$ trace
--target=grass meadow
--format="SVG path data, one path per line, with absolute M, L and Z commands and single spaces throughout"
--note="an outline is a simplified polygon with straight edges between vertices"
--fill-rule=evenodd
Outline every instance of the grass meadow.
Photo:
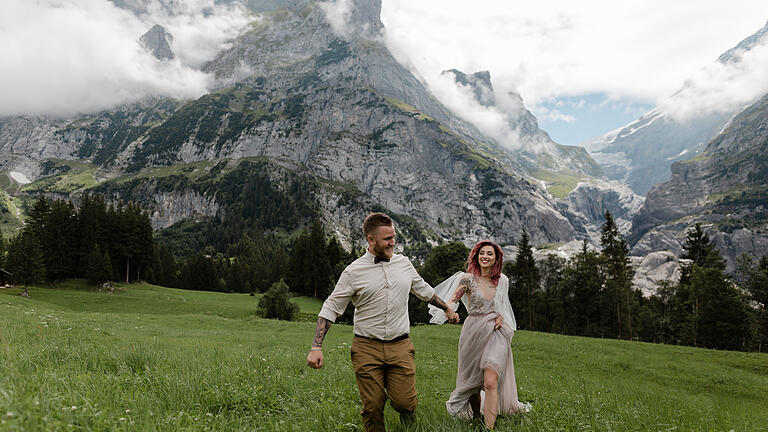
M 141 284 L 123 285 L 114 293 L 98 292 L 74 280 L 54 287 L 30 287 L 31 299 L 18 297 L 19 289 L 0 289 L 0 430 L 131 431 L 314 431 L 361 430 L 360 406 L 349 354 L 352 332 L 351 326 L 333 325 L 324 343 L 325 367 L 317 372 L 304 364 L 321 302 L 300 297 L 301 321 L 285 322 L 259 319 L 253 315 L 259 298 L 246 295 L 186 291 Z M 532 413 L 500 418 L 496 426 L 499 431 L 554 431 L 567 430 L 614 431 L 768 431 L 768 354 L 719 351 L 519 331 L 512 340 L 520 399 L 534 404 Z M 411 334 L 416 348 L 417 380 L 420 402 L 413 431 L 482 431 L 482 425 L 449 417 L 443 405 L 454 385 L 459 325 L 442 326 L 415 326 Z M 402 431 L 396 412 L 386 407 L 387 430 Z

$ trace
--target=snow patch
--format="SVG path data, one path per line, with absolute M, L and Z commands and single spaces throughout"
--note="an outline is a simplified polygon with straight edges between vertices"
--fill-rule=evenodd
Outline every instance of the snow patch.
M 10 174 L 11 178 L 17 182 L 21 184 L 28 184 L 32 181 L 28 179 L 25 174 L 19 172 L 13 171 L 11 171 Z
M 685 149 L 677 155 L 672 157 L 667 158 L 668 161 L 671 161 L 675 159 L 679 158 L 683 156 L 689 152 L 689 149 Z

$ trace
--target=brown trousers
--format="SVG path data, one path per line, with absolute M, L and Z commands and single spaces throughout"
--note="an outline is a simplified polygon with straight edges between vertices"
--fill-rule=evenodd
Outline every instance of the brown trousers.
M 392 408 L 401 413 L 401 419 L 406 419 L 413 415 L 418 403 L 417 394 L 415 386 L 415 347 L 409 338 L 394 342 L 384 342 L 361 337 L 355 335 L 351 348 L 351 358 L 362 403 L 362 410 L 363 424 L 365 432 L 374 432 L 385 431 L 384 416 L 384 407 L 388 397 Z

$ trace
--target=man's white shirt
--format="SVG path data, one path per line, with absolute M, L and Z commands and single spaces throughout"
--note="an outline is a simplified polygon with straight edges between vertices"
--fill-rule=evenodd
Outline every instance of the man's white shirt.
M 407 257 L 395 253 L 389 262 L 383 261 L 374 264 L 375 256 L 367 250 L 365 254 L 353 262 L 343 271 L 333 291 L 325 301 L 321 310 L 319 316 L 333 322 L 344 312 L 350 300 L 355 307 L 354 322 L 354 333 L 361 336 L 384 340 L 390 340 L 409 332 L 408 298 L 409 292 L 424 301 L 431 300 L 435 293 L 434 289 L 422 279 Z

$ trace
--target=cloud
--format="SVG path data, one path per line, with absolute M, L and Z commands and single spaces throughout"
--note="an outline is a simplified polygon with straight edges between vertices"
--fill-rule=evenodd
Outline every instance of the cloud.
M 352 30 L 349 27 L 350 16 L 352 12 L 352 0 L 334 0 L 332 1 L 321 2 L 317 4 L 323 11 L 331 27 L 336 34 L 345 38 L 348 37 Z
M 386 43 L 398 60 L 411 65 L 429 84 L 437 80 L 441 71 L 453 68 L 466 71 L 489 70 L 494 79 L 495 92 L 518 91 L 530 107 L 560 97 L 602 93 L 612 98 L 653 104 L 676 91 L 691 74 L 762 27 L 768 17 L 768 3 L 757 0 L 735 0 L 725 3 L 713 0 L 698 2 L 693 9 L 688 2 L 668 2 L 660 0 L 631 0 L 624 2 L 575 2 L 564 0 L 543 0 L 539 2 L 511 2 L 504 0 L 488 0 L 478 7 L 466 2 L 383 0 L 382 19 L 386 27 Z
M 519 133 L 509 126 L 506 115 L 494 106 L 483 106 L 477 100 L 474 91 L 470 86 L 457 83 L 452 73 L 446 73 L 429 82 L 429 89 L 445 106 L 460 117 L 473 124 L 483 133 L 493 138 L 500 144 L 510 149 L 515 149 L 522 146 Z
M 541 106 L 536 106 L 533 111 L 536 117 L 540 120 L 558 121 L 568 123 L 574 123 L 577 119 L 573 116 L 562 112 L 555 108 L 548 108 Z
M 212 57 L 248 22 L 244 10 L 235 6 L 218 6 L 211 1 L 174 2 L 171 9 L 161 10 L 156 1 L 148 2 L 148 13 L 136 16 L 104 0 L 5 0 L 0 21 L 0 46 L 4 50 L 0 64 L 0 116 L 25 114 L 38 115 L 69 116 L 111 108 L 119 104 L 135 101 L 151 96 L 166 96 L 178 98 L 195 98 L 207 92 L 211 77 L 195 68 Z M 155 23 L 163 25 L 174 37 L 173 49 L 178 58 L 168 62 L 160 62 L 140 48 L 138 38 Z
M 747 52 L 742 52 L 738 61 L 723 63 L 716 62 L 698 71 L 689 78 L 681 90 L 670 97 L 660 102 L 659 107 L 664 113 L 670 115 L 674 120 L 682 121 L 712 113 L 723 112 L 731 112 L 750 103 L 768 92 L 768 35 L 761 45 L 755 46 Z

